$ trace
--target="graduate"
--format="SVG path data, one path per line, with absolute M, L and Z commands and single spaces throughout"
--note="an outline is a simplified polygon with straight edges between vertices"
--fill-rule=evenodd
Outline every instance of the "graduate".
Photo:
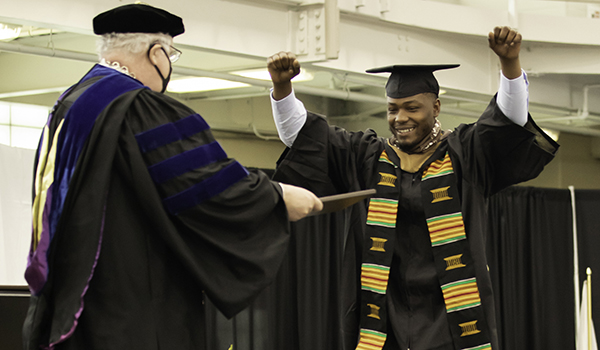
M 322 207 L 320 200 L 307 190 L 274 182 L 261 172 L 250 172 L 224 152 L 201 116 L 180 103 L 164 95 L 172 70 L 171 65 L 182 53 L 172 46 L 172 38 L 184 32 L 183 19 L 164 10 L 141 4 L 119 6 L 98 15 L 93 20 L 94 33 L 101 35 L 99 47 L 100 62 L 60 97 L 51 113 L 42 135 L 35 164 L 32 244 L 25 276 L 31 291 L 30 306 L 23 329 L 24 349 L 146 350 L 171 349 L 205 349 L 204 299 L 207 295 L 226 317 L 231 317 L 247 306 L 259 292 L 271 282 L 287 249 L 289 238 L 289 220 L 298 220 Z
M 521 34 L 507 27 L 496 27 L 488 36 L 489 46 L 500 60 L 502 73 L 499 90 L 476 123 L 458 126 L 454 131 L 444 131 L 437 118 L 441 111 L 438 83 L 433 74 L 436 70 L 455 68 L 459 65 L 399 65 L 370 69 L 369 73 L 391 73 L 386 85 L 387 117 L 391 134 L 380 136 L 370 129 L 363 132 L 351 132 L 328 124 L 324 118 L 306 111 L 301 101 L 295 98 L 290 80 L 299 73 L 300 65 L 293 53 L 281 52 L 268 58 L 268 67 L 273 82 L 272 107 L 280 138 L 288 147 L 276 170 L 275 179 L 307 188 L 321 196 L 373 188 L 378 192 L 357 211 L 362 217 L 349 220 L 348 231 L 335 233 L 347 235 L 356 251 L 345 251 L 345 260 L 354 265 L 343 267 L 350 273 L 350 283 L 341 287 L 343 326 L 342 333 L 343 349 L 429 350 L 498 349 L 493 294 L 484 250 L 485 204 L 488 197 L 504 188 L 536 177 L 553 157 L 558 147 L 534 122 L 528 112 L 528 82 L 519 60 Z

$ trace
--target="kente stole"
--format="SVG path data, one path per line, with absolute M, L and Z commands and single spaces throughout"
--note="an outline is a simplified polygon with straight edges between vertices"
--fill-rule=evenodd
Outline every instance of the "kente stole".
M 438 150 L 425 164 L 421 180 L 421 194 L 437 272 L 446 307 L 447 317 L 455 348 L 463 350 L 490 350 L 491 346 L 489 333 L 476 281 L 474 265 L 464 227 L 457 178 L 447 151 Z M 401 169 L 387 156 L 395 152 L 386 144 L 378 163 L 379 182 L 376 187 L 377 193 L 369 202 L 366 231 L 361 270 L 361 313 L 360 338 L 356 350 L 378 350 L 383 348 L 387 335 L 387 309 L 386 294 L 396 235 L 402 234 L 402 227 L 396 227 L 396 223 L 400 190 Z

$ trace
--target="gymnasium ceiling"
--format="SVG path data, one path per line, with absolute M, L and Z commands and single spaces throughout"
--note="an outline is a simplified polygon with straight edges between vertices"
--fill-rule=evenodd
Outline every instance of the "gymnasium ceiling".
M 260 0 L 241 0 L 237 1 L 205 0 L 203 4 L 173 5 L 166 1 L 154 1 L 152 5 L 169 9 L 183 15 L 187 30 L 174 44 L 185 53 L 174 66 L 173 79 L 192 76 L 217 78 L 246 83 L 247 87 L 200 92 L 170 94 L 179 99 L 202 105 L 202 101 L 266 98 L 271 82 L 237 75 L 240 71 L 264 70 L 267 56 L 281 50 L 295 51 L 303 63 L 303 69 L 312 76 L 311 80 L 294 83 L 297 93 L 307 99 L 327 100 L 336 105 L 347 103 L 353 107 L 329 111 L 333 120 L 350 121 L 359 128 L 382 120 L 385 112 L 384 85 L 387 77 L 363 73 L 366 68 L 397 63 L 461 63 L 460 70 L 436 74 L 445 93 L 441 96 L 443 113 L 454 123 L 474 121 L 484 108 L 497 87 L 497 59 L 487 50 L 486 33 L 496 24 L 516 24 L 524 38 L 521 58 L 530 80 L 530 111 L 540 125 L 554 130 L 600 137 L 600 41 L 590 31 L 600 32 L 600 20 L 582 17 L 540 15 L 536 13 L 512 13 L 457 5 L 449 1 L 442 2 L 411 0 L 400 1 L 408 7 L 397 8 L 395 3 L 343 0 L 337 2 L 338 16 L 326 17 L 330 0 L 307 4 L 300 2 Z M 59 14 L 62 6 L 87 4 L 79 10 L 82 17 L 123 3 L 117 1 L 101 2 L 66 1 L 48 13 L 32 13 L 31 9 L 46 2 L 28 0 L 19 5 L 9 5 L 0 18 L 0 22 L 22 29 L 17 39 L 0 41 L 0 101 L 7 101 L 51 105 L 61 90 L 78 80 L 97 60 L 95 52 L 95 36 L 91 34 L 88 21 Z M 437 13 L 424 15 L 434 2 Z M 266 127 L 261 132 L 273 135 L 275 127 Z M 460 17 L 472 19 L 466 25 Z M 200 11 L 209 8 L 212 12 Z

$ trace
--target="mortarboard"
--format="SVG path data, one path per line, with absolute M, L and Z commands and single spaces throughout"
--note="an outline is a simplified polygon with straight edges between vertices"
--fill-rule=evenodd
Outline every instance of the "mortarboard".
M 96 16 L 93 20 L 94 33 L 100 35 L 110 33 L 165 33 L 174 37 L 184 32 L 184 26 L 181 18 L 166 11 L 152 6 L 141 4 L 129 4 L 111 9 Z
M 386 96 L 393 98 L 402 98 L 428 92 L 438 95 L 439 91 L 439 86 L 437 81 L 433 74 L 434 71 L 444 69 L 456 68 L 460 64 L 444 64 L 442 65 L 396 65 L 370 69 L 365 72 L 370 73 L 379 73 L 388 72 L 392 73 L 389 78 L 386 84 Z

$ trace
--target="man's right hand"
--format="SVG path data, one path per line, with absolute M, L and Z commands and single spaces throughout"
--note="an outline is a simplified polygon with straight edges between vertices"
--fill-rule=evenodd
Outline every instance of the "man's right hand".
M 267 67 L 273 83 L 273 98 L 276 100 L 280 100 L 289 95 L 292 91 L 291 79 L 300 73 L 300 64 L 295 55 L 290 52 L 283 52 L 283 51 L 269 57 L 267 60 Z
M 284 202 L 285 202 L 288 213 L 288 217 L 290 221 L 297 221 L 307 216 L 308 214 L 322 210 L 323 206 L 322 202 L 311 192 L 303 188 L 283 183 L 279 183 L 282 189 Z

